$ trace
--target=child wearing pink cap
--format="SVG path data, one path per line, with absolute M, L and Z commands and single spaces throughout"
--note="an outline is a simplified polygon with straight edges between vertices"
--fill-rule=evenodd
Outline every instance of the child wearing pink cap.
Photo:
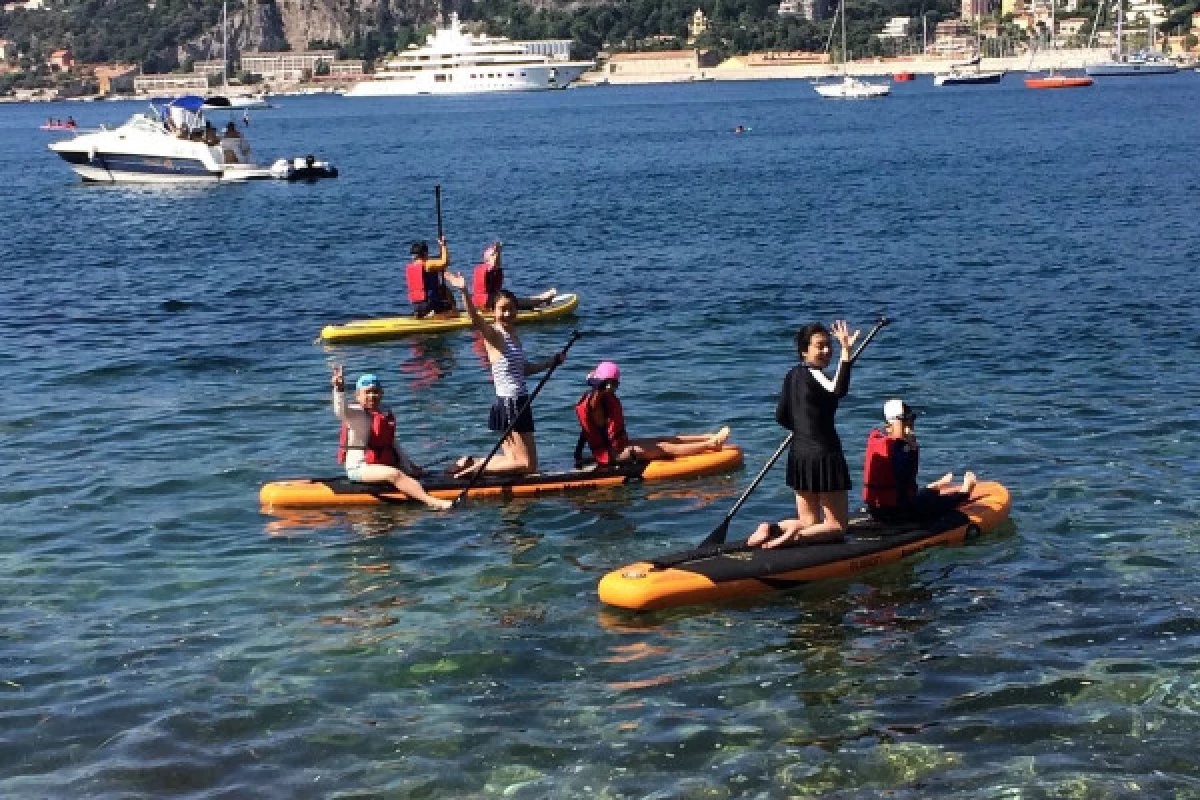
M 603 466 L 619 462 L 663 460 L 721 450 L 730 434 L 730 428 L 724 427 L 712 434 L 671 436 L 648 439 L 631 439 L 625 430 L 623 408 L 616 393 L 620 380 L 619 366 L 615 362 L 603 361 L 588 375 L 587 382 L 591 389 L 580 398 L 574 409 L 582 429 L 575 451 L 576 466 L 582 466 L 584 446 L 589 448 L 596 463 Z

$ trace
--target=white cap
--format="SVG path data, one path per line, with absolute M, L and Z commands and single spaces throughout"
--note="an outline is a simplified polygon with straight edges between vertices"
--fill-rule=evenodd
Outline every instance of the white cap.
M 894 398 L 887 401 L 884 405 L 883 413 L 886 421 L 890 422 L 914 417 L 914 412 L 900 398 Z

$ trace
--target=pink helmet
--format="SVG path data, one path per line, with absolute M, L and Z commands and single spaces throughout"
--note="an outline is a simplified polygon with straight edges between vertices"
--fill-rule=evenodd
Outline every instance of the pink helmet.
M 619 367 L 615 362 L 609 361 L 602 361 L 597 366 L 588 376 L 588 381 L 597 383 L 610 380 L 615 381 L 620 381 L 620 371 Z

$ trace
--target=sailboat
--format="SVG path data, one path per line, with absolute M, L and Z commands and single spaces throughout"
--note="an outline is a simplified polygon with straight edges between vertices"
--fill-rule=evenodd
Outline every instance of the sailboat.
M 935 74 L 933 81 L 934 86 L 943 86 L 989 84 L 999 83 L 1005 75 L 1005 71 L 982 71 L 980 67 L 982 58 L 982 35 L 976 22 L 976 50 L 974 56 L 966 62 L 951 65 L 949 72 Z
M 842 80 L 837 83 L 815 84 L 814 88 L 821 97 L 840 99 L 864 99 L 887 96 L 890 92 L 890 86 L 886 84 L 876 84 L 860 80 L 849 75 L 848 70 L 848 56 L 846 30 L 845 0 L 840 0 L 838 12 L 841 17 L 842 60 L 843 72 Z
M 1029 77 L 1025 79 L 1026 88 L 1037 89 L 1050 89 L 1081 88 L 1093 85 L 1094 81 L 1091 77 L 1072 75 L 1061 75 L 1056 73 L 1055 68 L 1051 66 L 1046 75 L 1038 77 Z M 1057 34 L 1055 11 L 1056 0 L 1051 0 L 1051 19 L 1050 32 L 1051 42 L 1055 41 Z M 1031 68 L 1037 51 L 1033 50 L 1030 61 Z
M 1130 54 L 1124 53 L 1123 42 L 1124 0 L 1115 0 L 1117 11 L 1115 32 L 1116 48 L 1111 61 L 1086 66 L 1085 71 L 1087 75 L 1108 77 L 1115 76 L 1134 76 L 1164 74 L 1175 74 L 1179 68 L 1158 53 L 1146 50 Z M 1151 26 L 1149 40 L 1153 46 L 1153 30 Z M 1097 12 L 1097 20 L 1100 12 L 1099 6 Z
M 211 97 L 206 99 L 206 106 L 241 110 L 268 109 L 274 107 L 268 102 L 265 92 L 256 94 L 230 94 L 231 88 L 228 81 L 228 68 L 229 64 L 228 47 L 227 3 L 223 3 L 222 20 L 223 43 L 222 48 L 222 84 L 223 94 L 218 97 Z

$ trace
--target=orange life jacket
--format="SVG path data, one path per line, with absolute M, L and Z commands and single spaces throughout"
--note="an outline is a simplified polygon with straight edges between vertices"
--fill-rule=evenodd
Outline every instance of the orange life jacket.
M 581 462 L 583 444 L 588 445 L 597 464 L 606 465 L 615 461 L 617 455 L 628 446 L 629 438 L 625 429 L 622 406 L 620 400 L 610 392 L 599 394 L 600 402 L 607 419 L 607 424 L 601 428 L 594 423 L 589 412 L 591 398 L 597 394 L 597 390 L 593 389 L 582 396 L 575 406 L 576 414 L 582 429 L 576 448 L 576 462 Z
M 916 493 L 915 477 L 918 471 L 919 457 L 919 449 L 912 452 L 912 469 L 905 486 L 899 484 L 891 452 L 891 444 L 902 440 L 888 437 L 884 432 L 874 428 L 869 434 L 864 462 L 863 497 L 868 506 L 878 509 L 893 509 L 914 498 Z
M 494 294 L 500 291 L 503 285 L 503 272 L 502 268 L 484 263 L 479 263 L 474 268 L 472 286 L 472 301 L 477 308 L 489 308 L 489 301 Z
M 347 451 L 351 449 L 364 449 L 365 463 L 397 466 L 397 455 L 395 447 L 396 420 L 391 410 L 385 411 L 367 411 L 371 418 L 371 426 L 366 445 L 362 447 L 348 445 L 348 426 L 343 422 L 339 438 L 338 463 L 345 463 Z

